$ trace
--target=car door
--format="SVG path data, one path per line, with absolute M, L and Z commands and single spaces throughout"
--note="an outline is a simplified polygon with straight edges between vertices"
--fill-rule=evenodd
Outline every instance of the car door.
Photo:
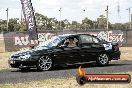
M 81 58 L 82 58 L 81 62 L 87 62 L 96 60 L 98 49 L 97 47 L 94 47 L 98 45 L 98 43 L 95 43 L 93 40 L 94 37 L 90 35 L 84 34 L 85 35 L 80 35 L 80 41 L 81 41 L 79 45 L 81 48 Z M 97 40 L 96 42 L 98 42 Z
M 71 50 L 72 52 L 72 49 L 64 47 L 57 47 L 59 48 L 55 48 L 54 51 L 54 56 L 55 60 L 54 58 L 55 62 L 60 63 L 68 63 L 69 61 L 69 59 L 70 55 L 69 57 Z
M 59 46 L 61 47 L 59 47 L 55 49 L 54 50 L 54 54 L 56 62 L 65 63 L 73 64 L 79 62 L 80 62 L 81 58 L 80 60 L 80 52 L 81 48 L 77 46 L 75 47 Z M 67 39 L 71 37 L 75 38 L 78 36 L 71 36 L 67 38 L 65 39 Z

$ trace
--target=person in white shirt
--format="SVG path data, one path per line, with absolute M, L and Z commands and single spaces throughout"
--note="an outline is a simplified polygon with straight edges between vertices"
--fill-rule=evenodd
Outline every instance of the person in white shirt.
M 69 47 L 76 47 L 77 45 L 78 40 L 74 38 L 70 38 L 66 40 L 64 44 L 68 45 L 66 46 Z

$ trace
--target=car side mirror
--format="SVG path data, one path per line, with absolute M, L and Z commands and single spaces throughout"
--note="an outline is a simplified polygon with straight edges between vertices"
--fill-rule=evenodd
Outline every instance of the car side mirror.
M 67 47 L 66 45 L 63 45 L 59 46 L 59 48 L 63 49 Z

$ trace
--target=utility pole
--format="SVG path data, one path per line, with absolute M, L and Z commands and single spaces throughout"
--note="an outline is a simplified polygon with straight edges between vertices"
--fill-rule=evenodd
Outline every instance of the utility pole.
M 131 26 L 132 24 L 132 13 L 131 15 Z
M 132 7 L 129 8 L 125 10 L 128 10 L 129 14 L 129 29 L 131 29 L 131 9 Z
M 86 27 L 86 23 L 84 24 L 85 26 L 85 31 L 87 28 Z M 83 9 L 84 15 L 85 13 L 85 11 L 87 10 Z M 85 14 L 84 17 L 85 19 Z
M 119 0 L 118 1 L 117 5 L 118 3 L 117 7 L 118 17 L 118 22 L 120 22 L 120 17 L 121 19 L 120 12 L 120 5 Z
M 61 14 L 62 8 L 59 9 L 60 15 L 60 31 L 61 29 Z
M 23 10 L 21 8 L 21 26 L 23 23 Z
M 108 17 L 109 9 L 107 4 L 106 10 L 104 11 L 106 11 L 106 15 L 107 23 L 107 32 L 109 28 L 109 24 L 108 22 L 109 18 Z
M 1 32 L 3 33 L 3 28 Z M 1 24 L 0 27 L 1 29 Z
M 7 31 L 9 31 L 8 28 L 8 11 L 9 9 L 8 8 L 6 9 L 7 13 Z

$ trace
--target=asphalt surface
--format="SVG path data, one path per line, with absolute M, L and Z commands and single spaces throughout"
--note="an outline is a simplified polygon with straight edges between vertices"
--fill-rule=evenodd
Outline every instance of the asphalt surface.
M 57 67 L 50 71 L 37 72 L 37 70 L 35 69 L 33 69 L 26 71 L 23 72 L 17 69 L 13 69 L 1 70 L 0 73 L 0 84 L 7 83 L 20 83 L 33 81 L 42 80 L 54 78 L 60 78 L 71 77 L 76 76 L 78 70 L 77 70 L 79 66 L 79 65 L 77 66 L 61 67 L 62 68 L 58 67 Z M 94 74 L 111 73 L 128 72 L 132 72 L 132 59 L 131 61 L 129 60 L 123 61 L 119 60 L 121 61 L 115 61 L 109 62 L 111 63 L 107 66 L 103 67 L 98 67 L 97 65 L 93 64 L 87 64 L 82 66 L 84 69 L 85 67 L 86 73 L 90 74 Z

